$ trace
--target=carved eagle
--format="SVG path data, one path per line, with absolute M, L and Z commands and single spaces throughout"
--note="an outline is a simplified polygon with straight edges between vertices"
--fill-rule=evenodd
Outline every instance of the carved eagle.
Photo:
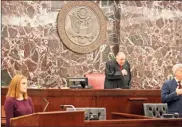
M 85 30 L 86 33 L 88 34 L 92 32 L 93 32 L 94 28 L 94 22 L 93 24 L 94 20 L 90 18 L 89 18 L 84 21 L 81 21 L 80 19 L 73 15 L 70 15 L 72 29 L 77 33 L 79 33 L 81 23 L 84 22 L 85 22 L 89 25 L 88 26 Z

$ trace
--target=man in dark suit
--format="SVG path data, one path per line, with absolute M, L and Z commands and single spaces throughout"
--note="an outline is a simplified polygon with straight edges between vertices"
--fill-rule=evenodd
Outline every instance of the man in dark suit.
M 125 54 L 123 52 L 119 52 L 118 54 L 117 52 L 116 58 L 111 60 L 106 63 L 105 74 L 105 78 L 104 89 L 111 89 L 116 88 L 129 89 L 131 87 L 130 84 L 131 79 L 130 64 L 125 60 L 126 58 Z
M 167 103 L 168 105 L 168 113 L 172 114 L 175 113 L 179 113 L 179 117 L 181 117 L 182 119 L 182 90 L 181 86 L 182 80 L 182 64 L 177 64 L 173 66 L 172 70 L 174 75 L 174 79 L 168 80 L 163 84 L 161 92 L 161 98 L 163 103 Z

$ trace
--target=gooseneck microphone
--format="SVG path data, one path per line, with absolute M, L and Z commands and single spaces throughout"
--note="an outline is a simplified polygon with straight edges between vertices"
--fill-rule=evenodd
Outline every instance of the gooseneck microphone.
M 70 107 L 74 109 L 75 112 L 76 110 L 76 108 L 72 105 L 60 105 L 61 108 Z
M 49 104 L 49 101 L 45 99 L 43 100 L 47 103 L 46 104 L 44 108 L 43 112 L 45 112 Z
M 174 118 L 179 118 L 179 113 L 174 113 Z
M 175 113 L 173 114 L 164 114 L 162 115 L 164 119 L 165 118 L 179 118 L 179 113 Z

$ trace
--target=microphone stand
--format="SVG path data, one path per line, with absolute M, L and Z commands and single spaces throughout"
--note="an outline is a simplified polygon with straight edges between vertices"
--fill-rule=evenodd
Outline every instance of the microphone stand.
M 48 102 L 46 99 L 43 100 L 47 103 L 43 111 L 44 112 L 45 112 L 49 104 L 49 100 Z

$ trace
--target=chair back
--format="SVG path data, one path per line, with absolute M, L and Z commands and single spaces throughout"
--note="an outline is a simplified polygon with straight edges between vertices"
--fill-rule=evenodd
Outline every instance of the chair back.
M 98 73 L 92 73 L 88 74 L 83 75 L 88 78 L 88 81 L 89 85 L 93 86 L 93 89 L 104 89 L 105 75 L 106 74 Z

